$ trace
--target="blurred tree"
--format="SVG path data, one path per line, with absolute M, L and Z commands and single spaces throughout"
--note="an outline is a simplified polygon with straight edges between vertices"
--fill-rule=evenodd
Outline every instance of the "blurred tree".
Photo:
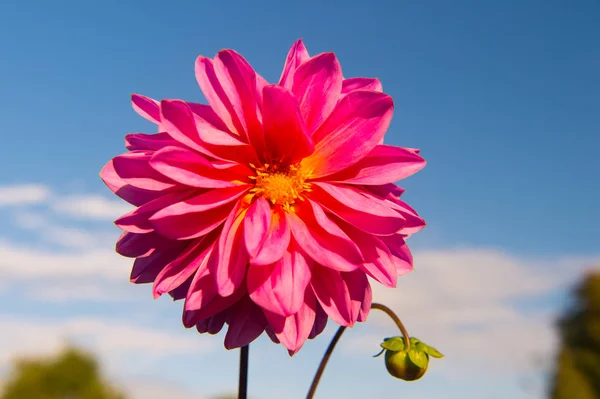
M 99 366 L 93 356 L 78 349 L 70 348 L 52 358 L 24 358 L 16 361 L 11 374 L 5 384 L 0 399 L 125 399 L 125 397 L 107 384 L 101 377 Z
M 559 330 L 562 341 L 551 392 L 551 399 L 600 399 L 600 273 L 592 273 L 587 275 L 583 282 L 576 291 L 574 303 L 572 307 L 559 322 Z

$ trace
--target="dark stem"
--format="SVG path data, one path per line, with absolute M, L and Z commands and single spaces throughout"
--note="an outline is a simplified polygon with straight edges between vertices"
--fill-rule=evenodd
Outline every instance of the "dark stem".
M 313 399 L 315 393 L 326 366 L 333 352 L 335 347 L 340 339 L 346 328 L 345 326 L 340 326 L 330 343 L 321 361 L 307 395 L 307 399 Z M 373 303 L 370 309 L 377 309 L 386 313 L 396 324 L 402 333 L 405 344 L 406 350 L 410 350 L 410 344 L 409 335 L 406 329 L 396 314 L 391 309 L 384 305 L 377 303 Z
M 240 361 L 239 374 L 238 395 L 238 399 L 247 399 L 248 370 L 249 358 L 249 345 L 245 345 L 240 350 Z
M 340 326 L 337 331 L 335 335 L 329 345 L 321 361 L 312 383 L 309 391 L 307 395 L 307 399 L 312 399 L 315 393 L 320 380 L 330 357 L 331 356 L 336 345 L 339 340 L 344 332 L 346 328 L 345 326 Z

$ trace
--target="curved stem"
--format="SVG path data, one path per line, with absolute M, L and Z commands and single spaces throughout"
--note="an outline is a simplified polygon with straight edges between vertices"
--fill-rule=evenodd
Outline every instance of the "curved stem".
M 386 313 L 395 323 L 398 327 L 402 334 L 405 344 L 405 350 L 408 351 L 411 346 L 408 332 L 399 318 L 391 309 L 386 306 L 382 304 L 376 303 L 371 304 L 371 309 L 377 309 L 382 311 Z
M 347 327 L 343 326 L 340 326 L 331 341 L 320 363 L 309 390 L 306 399 L 313 399 L 315 393 L 326 366 L 339 340 Z M 409 335 L 406 329 L 396 314 L 391 309 L 384 305 L 377 303 L 372 303 L 371 308 L 380 310 L 386 313 L 396 324 L 402 333 L 405 344 L 406 350 L 410 350 L 410 344 Z
M 249 345 L 245 345 L 240 350 L 240 361 L 239 374 L 238 395 L 238 399 L 247 399 L 247 389 L 248 375 L 249 353 Z

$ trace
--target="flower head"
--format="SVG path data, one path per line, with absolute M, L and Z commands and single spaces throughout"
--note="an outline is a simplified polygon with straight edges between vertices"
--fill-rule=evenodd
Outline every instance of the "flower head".
M 142 116 L 158 125 L 158 134 L 131 134 L 126 137 L 127 153 L 115 157 L 103 169 L 100 176 L 113 192 L 137 208 L 115 221 L 124 232 L 115 246 L 120 255 L 135 258 L 131 278 L 134 283 L 152 283 L 155 298 L 167 292 L 175 299 L 184 299 L 183 323 L 187 327 L 195 326 L 199 332 L 217 333 L 227 323 L 226 348 L 245 346 L 264 332 L 293 353 L 324 329 L 328 317 L 345 327 L 366 319 L 371 302 L 371 289 L 367 276 L 387 286 L 395 286 L 397 276 L 412 270 L 412 258 L 403 238 L 424 227 L 424 222 L 400 197 L 403 191 L 392 183 L 419 171 L 426 163 L 416 150 L 381 144 L 393 113 L 393 100 L 383 92 L 378 79 L 357 78 L 343 79 L 340 65 L 332 52 L 310 57 L 300 39 L 290 48 L 279 83 L 271 84 L 257 74 L 245 59 L 233 50 L 221 50 L 213 60 L 200 56 L 196 62 L 196 77 L 209 105 L 173 100 L 157 101 L 133 94 L 133 108 Z

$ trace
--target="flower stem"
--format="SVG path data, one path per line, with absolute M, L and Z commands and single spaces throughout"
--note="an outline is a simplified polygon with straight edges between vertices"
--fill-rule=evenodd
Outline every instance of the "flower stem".
M 408 351 L 411 346 L 408 332 L 399 318 L 391 309 L 386 306 L 382 304 L 376 303 L 371 304 L 371 309 L 377 309 L 382 311 L 386 313 L 395 323 L 398 327 L 402 334 L 405 344 L 405 350 Z
M 240 361 L 239 374 L 238 395 L 238 399 L 247 399 L 247 391 L 248 375 L 249 353 L 249 345 L 245 345 L 240 350 Z
M 313 399 L 315 393 L 326 366 L 339 340 L 347 327 L 343 326 L 340 326 L 331 341 L 320 363 L 309 390 L 306 399 Z M 409 335 L 406 329 L 396 314 L 391 309 L 384 305 L 377 303 L 373 303 L 370 309 L 377 309 L 386 313 L 395 323 L 402 333 L 405 344 L 406 350 L 410 350 L 410 344 Z
M 309 391 L 307 395 L 307 399 L 311 399 L 313 398 L 320 380 L 330 357 L 331 356 L 336 345 L 339 340 L 344 332 L 346 328 L 345 326 L 340 326 L 337 331 L 330 343 L 321 361 L 312 383 Z

